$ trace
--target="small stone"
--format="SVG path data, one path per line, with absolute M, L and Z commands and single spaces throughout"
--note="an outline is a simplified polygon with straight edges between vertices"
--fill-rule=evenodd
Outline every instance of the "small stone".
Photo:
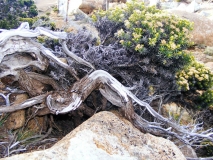
M 16 111 L 10 114 L 6 121 L 5 125 L 7 129 L 11 130 L 21 128 L 25 123 L 25 110 L 20 110 Z M 24 101 L 28 99 L 28 98 L 27 94 L 18 94 L 18 96 L 17 94 L 13 105 L 15 105 L 19 104 Z
M 35 133 L 42 131 L 46 131 L 47 127 L 47 121 L 45 121 L 45 116 L 40 116 L 42 117 L 37 116 L 32 119 L 30 120 L 29 121 L 27 124 L 27 127 L 29 130 L 34 132 Z

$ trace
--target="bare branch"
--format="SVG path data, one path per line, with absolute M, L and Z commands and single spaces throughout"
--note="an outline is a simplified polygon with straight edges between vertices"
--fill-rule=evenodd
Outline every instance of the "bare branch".
M 63 41 L 62 44 L 63 49 L 68 56 L 69 56 L 77 62 L 84 65 L 89 67 L 95 70 L 95 67 L 90 63 L 77 56 L 68 49 L 65 41 Z
M 2 30 L 2 32 L 0 34 L 0 46 L 5 44 L 4 43 L 11 37 L 16 36 L 18 36 L 27 38 L 31 38 L 36 37 L 40 35 L 44 35 L 51 38 L 56 39 L 66 39 L 67 35 L 67 33 L 65 32 L 57 32 L 51 31 L 42 27 L 38 27 L 34 30 L 31 30 L 30 31 L 28 22 L 23 22 L 19 28 L 14 30 L 15 29 L 9 30 Z M 26 27 L 27 26 L 29 27 Z
M 23 109 L 30 107 L 36 104 L 42 103 L 45 99 L 48 94 L 51 94 L 49 93 L 41 95 L 28 99 L 20 104 L 16 105 L 14 105 L 6 107 L 0 107 L 0 113 L 11 112 L 12 112 Z

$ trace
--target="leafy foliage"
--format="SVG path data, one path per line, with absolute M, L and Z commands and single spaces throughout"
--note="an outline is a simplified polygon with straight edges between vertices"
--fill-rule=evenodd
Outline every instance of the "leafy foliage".
M 213 75 L 211 71 L 202 64 L 195 61 L 182 70 L 176 73 L 177 82 L 180 88 L 179 89 L 186 93 L 190 95 L 194 94 L 194 108 L 199 109 L 201 109 L 209 107 L 213 104 L 213 92 L 211 89 L 211 88 L 213 85 Z
M 168 98 L 164 98 L 190 107 L 188 108 L 197 108 L 194 106 L 204 106 L 203 100 L 207 106 L 211 103 L 211 98 L 205 95 L 210 91 L 204 92 L 211 88 L 213 83 L 213 76 L 209 69 L 206 68 L 201 64 L 195 61 L 193 56 L 185 52 L 185 49 L 189 46 L 193 44 L 190 40 L 190 36 L 189 32 L 193 29 L 193 24 L 188 21 L 169 14 L 154 7 L 146 7 L 141 3 L 134 1 L 125 6 L 107 11 L 97 11 L 92 17 L 100 33 L 100 37 L 102 41 L 102 44 L 106 45 L 109 43 L 119 42 L 132 57 L 136 55 L 138 60 L 131 61 L 131 64 L 135 64 L 135 70 L 137 65 L 141 67 L 137 71 L 137 76 L 129 75 L 135 79 L 139 77 L 140 81 L 145 77 L 149 79 L 147 84 L 152 90 L 153 95 L 170 94 Z M 142 77 L 138 76 L 143 73 Z M 197 90 L 202 91 L 202 94 Z
M 132 52 L 141 54 L 143 56 L 147 56 L 151 57 L 156 56 L 152 58 L 156 60 L 156 57 L 160 57 L 161 61 L 160 61 L 163 65 L 168 66 L 172 63 L 178 59 L 182 59 L 186 65 L 191 59 L 189 55 L 185 53 L 183 49 L 186 49 L 187 45 L 191 45 L 189 33 L 192 29 L 192 25 L 189 21 L 181 19 L 175 16 L 170 15 L 167 13 L 157 9 L 154 7 L 146 7 L 141 3 L 134 1 L 131 3 L 127 3 L 126 7 L 120 8 L 116 8 L 112 10 L 106 11 L 100 11 L 93 15 L 93 19 L 97 22 L 96 25 L 99 29 L 102 35 L 103 29 L 97 25 L 99 21 L 106 21 L 106 19 L 116 23 L 116 30 L 113 30 L 114 33 L 108 34 L 110 33 L 105 34 L 110 36 L 114 34 L 117 36 L 123 46 L 127 49 Z M 183 66 L 183 64 L 180 65 Z
M 213 103 L 213 90 L 208 90 L 206 91 L 199 97 L 197 101 L 199 102 L 198 108 L 201 109 L 201 108 L 205 108 L 209 107 L 209 109 L 212 109 Z
M 202 64 L 195 61 L 181 71 L 177 73 L 176 78 L 177 76 L 177 82 L 182 90 L 188 91 L 189 90 L 205 90 L 210 89 L 213 85 L 213 75 L 209 69 L 207 68 Z
M 39 18 L 35 17 L 33 18 L 20 18 L 19 21 L 22 22 L 28 22 L 31 27 L 38 19 Z

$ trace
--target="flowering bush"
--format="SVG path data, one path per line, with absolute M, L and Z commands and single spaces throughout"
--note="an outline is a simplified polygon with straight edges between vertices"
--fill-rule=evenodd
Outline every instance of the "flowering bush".
M 213 75 L 209 69 L 207 68 L 202 64 L 195 61 L 185 68 L 185 69 L 178 72 L 177 72 L 176 76 L 178 85 L 179 85 L 180 89 L 185 91 L 192 90 L 206 90 L 212 87 L 213 83 Z
M 190 60 L 190 56 L 183 51 L 187 46 L 192 44 L 190 40 L 189 32 L 192 30 L 193 25 L 188 21 L 169 14 L 163 11 L 159 10 L 154 7 L 147 7 L 141 2 L 134 1 L 125 5 L 123 8 L 117 8 L 107 11 L 100 11 L 93 15 L 93 19 L 96 21 L 100 18 L 107 18 L 115 23 L 119 26 L 118 30 L 114 33 L 120 41 L 121 45 L 129 50 L 142 55 L 153 54 L 158 57 L 162 57 L 161 63 L 167 66 L 171 64 L 171 60 L 173 61 L 181 57 L 187 64 Z
M 212 110 L 213 104 L 213 90 L 208 90 L 206 91 L 199 97 L 197 101 L 199 105 L 197 107 L 198 109 L 207 108 L 207 107 L 211 110 Z
M 184 69 L 178 72 L 177 72 L 176 76 L 177 80 L 177 84 L 179 85 L 179 89 L 183 91 L 189 92 L 193 92 L 198 93 L 194 101 L 195 101 L 195 108 L 199 109 L 211 107 L 213 104 L 213 90 L 211 90 L 211 88 L 213 85 L 213 73 L 207 68 L 202 64 L 195 61 L 188 66 Z M 196 92 L 199 91 L 201 92 Z

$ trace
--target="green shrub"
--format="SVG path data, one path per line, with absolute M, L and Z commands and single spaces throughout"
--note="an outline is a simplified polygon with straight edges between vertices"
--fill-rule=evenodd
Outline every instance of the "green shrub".
M 54 6 L 53 10 L 54 12 L 58 12 L 59 11 L 57 7 L 58 6 Z
M 207 68 L 202 64 L 198 62 L 195 61 L 188 66 L 182 70 L 178 72 L 177 72 L 176 76 L 178 85 L 180 86 L 180 89 L 185 91 L 192 90 L 207 90 L 213 86 L 213 75 L 209 69 Z
M 30 16 L 28 17 L 34 17 L 38 15 L 37 7 L 35 5 L 31 5 L 33 6 L 30 6 L 28 15 Z
M 45 16 L 41 16 L 40 19 L 42 19 L 44 21 L 49 21 L 50 20 L 49 17 Z
M 46 15 L 49 16 L 50 14 L 50 12 L 47 12 Z
M 7 29 L 12 29 L 17 28 L 20 24 L 20 18 L 26 18 L 31 17 L 31 18 L 37 15 L 37 9 L 35 5 L 33 0 L 8 0 L 1 3 L 0 4 L 0 10 L 1 14 L 0 23 L 0 28 Z M 24 10 L 22 9 L 25 8 Z
M 213 75 L 211 71 L 202 64 L 195 61 L 189 65 L 182 70 L 178 72 L 177 72 L 176 76 L 177 80 L 177 84 L 179 85 L 179 89 L 186 92 L 190 93 L 192 96 L 194 93 L 194 107 L 197 109 L 209 108 L 210 107 L 213 105 L 213 92 L 211 89 L 213 85 Z
M 208 90 L 204 92 L 198 97 L 197 102 L 198 103 L 197 108 L 200 109 L 207 108 L 212 109 L 213 101 L 213 90 Z
M 127 3 L 125 7 L 121 8 L 116 8 L 111 10 L 105 11 L 98 11 L 92 16 L 93 20 L 97 22 L 99 19 L 103 19 L 105 18 L 117 24 L 118 27 L 116 32 L 114 33 L 120 41 L 121 45 L 127 49 L 136 53 L 143 55 L 153 54 L 157 57 L 161 57 L 160 61 L 163 65 L 167 66 L 173 61 L 180 58 L 182 59 L 182 65 L 189 63 L 191 59 L 190 55 L 186 54 L 183 49 L 192 44 L 190 40 L 189 32 L 192 30 L 193 26 L 189 21 L 170 15 L 163 11 L 159 10 L 154 7 L 147 7 L 141 2 L 134 1 L 130 3 Z
M 44 43 L 46 41 L 47 37 L 45 36 L 38 36 L 37 39 L 39 43 Z
M 24 22 L 28 22 L 30 26 L 31 26 L 36 22 L 38 18 L 36 17 L 34 18 L 20 18 L 19 21 Z
M 56 28 L 56 24 L 54 22 L 50 22 L 51 30 L 55 30 Z

